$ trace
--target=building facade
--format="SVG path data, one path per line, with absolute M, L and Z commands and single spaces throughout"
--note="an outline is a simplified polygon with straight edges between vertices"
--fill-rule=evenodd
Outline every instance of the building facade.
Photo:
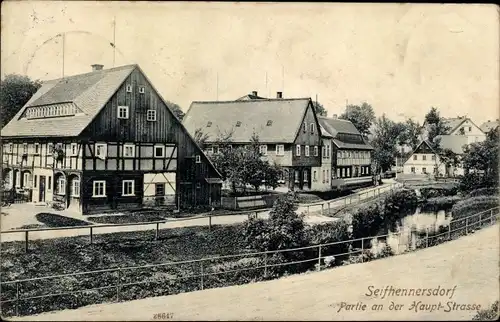
M 283 171 L 281 181 L 282 185 L 291 190 L 311 190 L 313 185 L 312 180 L 312 168 L 321 166 L 321 135 L 317 118 L 310 98 L 284 99 L 282 93 L 278 91 L 276 99 L 255 98 L 256 94 L 233 101 L 223 101 L 193 102 L 183 119 L 183 124 L 193 137 L 198 130 L 209 138 L 205 142 L 207 155 L 218 152 L 218 144 L 220 137 L 227 137 L 233 147 L 249 145 L 253 136 L 258 136 L 261 152 L 268 161 L 281 167 Z
M 21 188 L 29 193 L 31 202 L 58 201 L 66 207 L 84 214 L 147 207 L 187 208 L 192 206 L 217 204 L 220 200 L 221 183 L 220 175 L 158 93 L 139 66 L 132 65 L 103 70 L 101 65 L 93 65 L 93 72 L 45 82 L 28 102 L 2 130 L 3 156 L 3 174 L 8 189 Z

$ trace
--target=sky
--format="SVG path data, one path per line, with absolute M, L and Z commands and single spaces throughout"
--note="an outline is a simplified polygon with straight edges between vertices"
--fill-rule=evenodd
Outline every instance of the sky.
M 91 71 L 90 64 L 103 64 L 105 68 L 137 63 L 165 99 L 177 103 L 186 111 L 192 101 L 209 100 L 232 100 L 256 90 L 262 96 L 274 98 L 277 91 L 282 91 L 285 98 L 310 97 L 324 105 L 329 115 L 342 113 L 346 105 L 366 102 L 372 105 L 377 116 L 384 114 L 397 121 L 410 117 L 421 123 L 432 105 L 437 107 L 443 117 L 469 116 L 478 125 L 485 121 L 499 119 L 499 47 L 499 11 L 495 5 L 450 4 L 259 3 L 171 2 L 3 1 L 1 15 L 1 77 L 13 73 L 26 75 L 34 79 L 47 80 L 61 77 L 63 73 L 67 76 Z M 110 44 L 115 39 L 115 52 Z M 63 32 L 64 36 L 64 65 L 63 60 Z

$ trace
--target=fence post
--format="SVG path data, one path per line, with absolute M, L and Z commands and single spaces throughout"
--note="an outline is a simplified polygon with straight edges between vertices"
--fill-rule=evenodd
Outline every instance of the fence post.
M 324 215 L 324 205 L 322 202 L 321 207 L 321 215 Z
M 428 248 L 428 244 L 430 243 L 428 243 L 429 239 L 429 233 L 428 229 L 429 230 L 427 226 L 426 229 L 426 248 Z
M 25 252 L 28 252 L 28 243 L 29 239 L 28 234 L 30 232 L 26 231 L 25 232 Z
M 159 237 L 159 223 L 156 223 L 155 239 L 157 241 Z
M 264 278 L 267 278 L 267 252 L 263 254 L 265 255 L 264 259 Z
M 490 214 L 490 224 L 493 224 L 493 217 L 494 219 L 493 213 L 493 209 L 491 209 Z
M 363 264 L 364 249 L 364 238 L 361 238 L 361 261 Z
M 16 316 L 19 316 L 19 282 L 16 281 Z
M 451 240 L 451 221 L 450 224 L 448 226 L 448 239 Z
M 212 223 L 212 219 L 210 218 L 213 217 L 209 215 L 209 230 L 211 230 Z
M 310 215 L 310 207 L 308 204 L 307 209 L 307 214 Z
M 321 245 L 319 245 L 318 260 L 318 266 L 317 270 L 320 271 L 321 269 Z
M 92 226 L 88 227 L 90 228 L 90 244 L 93 244 L 93 228 Z
M 200 272 L 201 270 L 200 279 L 201 277 L 200 284 L 201 290 L 205 289 L 204 288 L 204 268 L 203 261 L 201 261 L 200 264 Z
M 117 271 L 117 277 L 116 294 L 116 301 L 119 302 L 120 300 L 120 291 L 121 275 L 121 271 L 119 268 Z
M 466 235 L 468 235 L 468 221 L 469 217 L 467 217 L 466 220 L 466 228 L 465 226 L 466 230 Z

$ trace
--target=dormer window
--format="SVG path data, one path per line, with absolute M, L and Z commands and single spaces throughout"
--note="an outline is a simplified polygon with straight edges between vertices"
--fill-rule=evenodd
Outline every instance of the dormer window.
M 267 126 L 272 126 L 273 121 L 272 120 L 268 120 L 267 122 Z
M 310 133 L 313 134 L 315 133 L 315 125 L 316 124 L 312 123 L 310 125 Z
M 127 106 L 118 106 L 118 118 L 121 119 L 128 119 L 129 117 L 129 107 Z
M 131 93 L 132 91 L 132 85 L 127 85 L 126 87 L 126 91 L 127 93 Z
M 207 122 L 207 127 L 211 127 L 212 126 L 212 122 L 210 121 Z
M 241 121 L 237 121 L 236 126 L 236 127 L 240 127 L 241 125 Z
M 144 94 L 145 92 L 145 86 L 139 86 L 139 93 Z
M 195 159 L 196 163 L 201 163 L 201 159 L 200 155 L 196 155 Z

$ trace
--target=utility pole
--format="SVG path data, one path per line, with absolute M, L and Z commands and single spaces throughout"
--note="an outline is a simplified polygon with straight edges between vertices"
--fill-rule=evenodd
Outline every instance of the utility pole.
M 62 33 L 62 78 L 64 78 L 65 71 L 64 67 L 65 63 L 65 33 Z
M 265 82 L 266 94 L 266 98 L 269 98 L 268 82 L 268 74 L 266 70 L 265 77 Z
M 116 16 L 114 16 L 113 23 L 113 45 L 112 43 L 113 49 L 113 67 L 115 66 L 115 62 L 116 48 Z
M 218 102 L 218 96 L 219 84 L 218 71 L 216 74 L 216 99 Z

